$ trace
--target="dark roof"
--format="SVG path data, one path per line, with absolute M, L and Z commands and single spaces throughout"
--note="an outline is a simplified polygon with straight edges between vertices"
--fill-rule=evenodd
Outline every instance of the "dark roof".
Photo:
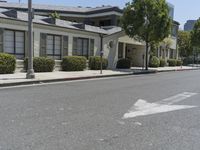
M 79 7 L 61 6 L 50 5 L 38 4 L 33 4 L 33 8 L 34 8 L 36 12 L 56 12 L 54 11 L 61 13 L 65 13 L 82 14 L 88 15 L 92 14 L 101 13 L 105 12 L 114 11 L 121 13 L 123 13 L 123 10 L 116 6 L 104 6 L 92 8 L 93 7 Z M 20 3 L 12 3 L 0 2 L 0 8 L 13 9 L 15 9 L 25 11 L 27 10 L 28 4 Z
M 177 21 L 173 20 L 173 23 L 179 26 L 181 24 Z
M 73 22 L 57 19 L 53 19 L 53 18 L 36 15 L 34 15 L 34 17 L 33 22 L 39 24 L 47 25 L 52 26 L 64 28 L 76 30 L 79 30 L 89 32 L 98 33 L 108 35 L 121 31 L 123 29 L 120 27 L 114 27 L 116 26 L 109 28 L 111 29 L 104 29 L 99 27 L 83 24 Z M 25 12 L 18 11 L 14 10 L 0 9 L 0 18 L 11 19 L 13 19 L 19 21 L 23 21 L 27 22 L 28 20 L 28 14 Z

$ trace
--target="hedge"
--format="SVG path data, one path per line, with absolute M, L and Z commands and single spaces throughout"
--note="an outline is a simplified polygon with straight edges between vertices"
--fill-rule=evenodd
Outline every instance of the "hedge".
M 122 58 L 124 59 L 120 59 L 118 60 L 116 68 L 121 69 L 127 69 L 131 68 L 131 60 L 126 58 Z
M 187 65 L 195 63 L 194 62 L 194 58 L 192 57 L 186 57 L 188 58 L 184 58 L 183 61 L 183 65 Z
M 51 59 L 52 58 L 42 57 L 34 57 L 33 60 L 33 68 L 35 72 L 52 72 L 54 69 L 55 64 L 55 60 Z M 28 58 L 25 58 L 24 63 L 25 70 L 29 69 L 28 68 Z
M 101 68 L 101 57 L 99 56 L 93 56 L 89 58 L 89 68 L 92 70 L 100 70 Z M 108 60 L 106 58 L 102 58 L 102 69 L 107 69 L 108 65 Z
M 4 53 L 0 53 L 0 74 L 9 74 L 14 73 L 16 66 L 16 60 L 15 56 L 8 54 Z
M 160 58 L 160 67 L 165 67 L 166 65 L 165 59 Z
M 87 59 L 83 56 L 66 56 L 62 59 L 61 66 L 63 71 L 83 71 L 86 67 L 86 63 Z
M 181 60 L 177 60 L 176 63 L 177 66 L 181 66 L 183 63 L 183 61 Z
M 168 59 L 167 61 L 169 66 L 176 66 L 177 64 L 177 63 L 176 59 Z
M 160 61 L 158 57 L 154 56 L 150 59 L 149 66 L 152 67 L 156 68 L 160 66 Z

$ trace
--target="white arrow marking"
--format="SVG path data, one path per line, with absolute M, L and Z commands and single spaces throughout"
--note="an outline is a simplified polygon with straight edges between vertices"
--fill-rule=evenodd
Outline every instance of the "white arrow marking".
M 139 99 L 129 111 L 128 113 L 124 114 L 123 119 L 132 118 L 139 116 L 143 116 L 160 113 L 168 112 L 177 110 L 188 109 L 193 108 L 198 106 L 179 105 L 171 105 L 173 104 L 184 100 L 193 96 L 197 94 L 198 93 L 183 92 L 185 93 L 178 94 L 174 96 L 164 99 L 155 103 L 148 103 L 147 101 L 140 99 Z

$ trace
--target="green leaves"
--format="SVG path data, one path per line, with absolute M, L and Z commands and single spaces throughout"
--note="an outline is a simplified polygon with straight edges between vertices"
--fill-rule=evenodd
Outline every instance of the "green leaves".
M 178 34 L 178 47 L 180 54 L 181 57 L 186 57 L 192 55 L 192 54 L 193 50 L 192 52 L 191 40 L 191 36 L 190 32 L 184 31 L 179 31 Z
M 158 42 L 162 41 L 165 37 L 169 36 L 172 22 L 168 14 L 169 14 L 168 6 L 165 1 L 166 0 L 135 0 L 130 3 L 127 4 L 125 9 L 124 10 L 124 14 L 122 18 L 122 26 L 129 37 L 133 38 L 136 36 L 140 37 L 143 41 L 150 42 Z
M 62 70 L 65 71 L 83 71 L 86 67 L 86 61 L 87 61 L 86 57 L 82 56 L 65 56 L 62 60 L 61 67 L 62 65 Z
M 194 47 L 200 47 L 200 19 L 198 19 L 194 26 L 193 31 L 191 33 L 191 42 Z
M 14 73 L 16 65 L 16 60 L 15 56 L 8 54 L 4 53 L 0 53 L 0 74 L 9 74 Z

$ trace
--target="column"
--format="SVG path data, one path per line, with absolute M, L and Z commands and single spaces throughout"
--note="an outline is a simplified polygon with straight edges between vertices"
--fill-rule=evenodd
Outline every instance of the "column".
M 126 43 L 123 43 L 123 58 L 127 57 L 126 56 Z

